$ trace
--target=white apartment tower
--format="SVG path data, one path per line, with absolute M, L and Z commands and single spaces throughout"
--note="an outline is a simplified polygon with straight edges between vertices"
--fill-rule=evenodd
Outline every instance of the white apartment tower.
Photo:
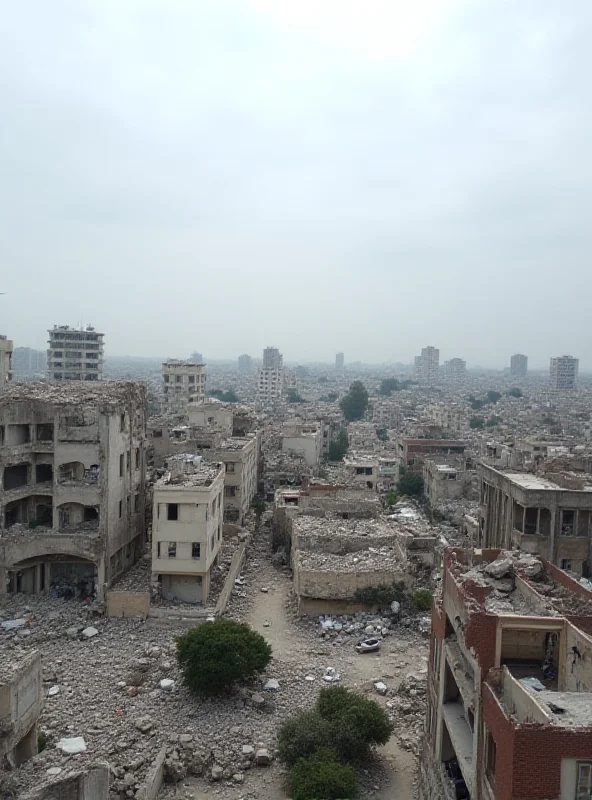
M 453 358 L 445 363 L 445 371 L 447 380 L 452 383 L 462 382 L 466 376 L 466 361 L 459 358 Z
M 182 413 L 191 404 L 204 402 L 206 387 L 206 372 L 205 363 L 198 364 L 191 361 L 168 360 L 162 364 L 163 388 L 165 411 L 172 413 Z
M 97 332 L 91 325 L 84 328 L 78 329 L 67 326 L 54 326 L 52 330 L 48 331 L 49 336 L 47 356 L 47 376 L 50 381 L 72 380 L 97 381 L 103 379 L 104 334 Z
M 277 348 L 269 347 L 263 351 L 263 366 L 259 371 L 257 393 L 257 399 L 260 405 L 264 407 L 273 405 L 281 400 L 284 390 L 285 377 L 283 367 L 283 357 Z
M 13 342 L 4 335 L 0 335 L 0 392 L 11 379 L 11 362 L 13 351 Z
M 429 346 L 421 350 L 421 356 L 415 358 L 415 365 L 416 377 L 421 381 L 427 383 L 432 383 L 436 381 L 438 377 L 439 367 L 439 349 Z
M 568 355 L 558 357 L 550 358 L 550 376 L 551 388 L 559 390 L 567 390 L 576 388 L 579 366 L 579 360 Z
M 528 366 L 528 356 L 521 354 L 515 354 L 511 357 L 510 370 L 511 377 L 521 379 L 526 377 Z
M 345 353 L 341 352 L 336 354 L 335 361 L 335 367 L 337 371 L 342 371 L 344 368 L 344 354 Z

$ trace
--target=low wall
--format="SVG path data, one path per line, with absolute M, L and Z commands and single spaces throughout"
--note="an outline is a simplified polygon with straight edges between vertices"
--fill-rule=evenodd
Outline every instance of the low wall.
M 336 615 L 351 615 L 359 613 L 377 613 L 379 609 L 378 605 L 370 606 L 345 600 L 336 600 L 317 598 L 313 598 L 300 596 L 298 606 L 298 614 L 301 616 Z
M 107 617 L 139 617 L 146 618 L 150 610 L 150 596 L 149 592 L 132 592 L 116 591 L 110 590 L 106 594 Z
M 53 782 L 43 784 L 25 795 L 20 796 L 20 800 L 109 800 L 109 765 L 103 763 L 89 764 L 84 770 L 68 774 L 63 778 Z M 156 795 L 149 799 L 154 800 Z
M 152 764 L 147 774 L 144 782 L 136 794 L 136 800 L 156 800 L 160 791 L 163 782 L 164 772 L 164 763 L 166 756 L 166 746 L 163 746 L 159 752 L 155 760 Z
M 214 612 L 216 616 L 221 616 L 224 612 L 235 584 L 235 580 L 239 575 L 244 563 L 247 545 L 243 542 L 235 552 L 223 587 L 217 602 Z
M 512 676 L 508 669 L 504 665 L 501 675 L 501 681 L 503 696 L 503 703 L 507 710 L 509 715 L 514 716 L 519 723 L 526 723 L 535 722 L 548 725 L 553 723 L 553 717 L 545 711 L 541 705 L 537 702 L 535 697 L 518 681 Z

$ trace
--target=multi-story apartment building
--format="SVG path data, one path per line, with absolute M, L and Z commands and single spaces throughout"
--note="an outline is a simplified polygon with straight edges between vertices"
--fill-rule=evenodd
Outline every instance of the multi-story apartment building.
M 511 356 L 510 367 L 510 373 L 512 378 L 522 379 L 526 377 L 528 368 L 528 356 L 521 354 L 515 354 Z
M 561 568 L 586 577 L 590 574 L 592 562 L 591 546 L 592 540 L 592 475 L 561 470 L 550 463 L 544 465 L 547 471 L 541 474 L 498 468 L 482 463 L 479 467 L 481 490 L 481 518 L 480 545 L 489 548 L 519 548 L 531 553 L 537 553 Z
M 283 366 L 283 357 L 277 348 L 270 347 L 265 349 L 263 353 L 263 366 L 259 371 L 257 389 L 257 398 L 258 404 L 264 408 L 272 406 L 279 402 L 284 394 L 285 382 L 285 376 Z
M 424 383 L 433 383 L 438 379 L 439 371 L 439 349 L 431 346 L 422 349 L 421 354 L 415 358 L 415 371 L 417 379 Z
M 423 800 L 550 800 L 582 800 L 592 795 L 592 741 L 589 710 L 592 703 L 592 593 L 557 567 L 527 554 L 511 554 L 497 550 L 459 550 L 445 549 L 441 588 L 432 608 L 432 631 L 428 669 L 426 731 L 419 763 L 419 797 Z
M 370 489 L 374 490 L 378 490 L 379 473 L 379 462 L 378 455 L 370 454 L 358 453 L 350 451 L 343 460 L 345 471 L 351 485 Z
M 238 369 L 241 374 L 250 374 L 253 370 L 253 361 L 250 355 L 246 354 L 242 354 L 238 359 Z
M 424 439 L 420 438 L 399 437 L 397 444 L 397 452 L 401 460 L 402 466 L 413 472 L 422 473 L 425 459 L 431 457 L 444 457 L 464 454 L 466 447 L 466 442 L 457 440 Z
M 292 421 L 285 424 L 282 429 L 282 451 L 290 453 L 294 453 L 303 457 L 307 465 L 314 468 L 319 466 L 323 450 L 323 434 L 322 425 L 317 422 L 298 422 Z
M 461 383 L 466 377 L 466 361 L 460 358 L 454 358 L 444 363 L 446 379 L 452 383 Z
M 168 360 L 162 364 L 163 389 L 165 410 L 170 413 L 184 413 L 189 405 L 204 402 L 206 389 L 206 371 L 205 364 L 198 364 L 191 361 Z
M 210 592 L 210 575 L 212 566 L 216 564 L 222 540 L 224 493 L 224 465 L 219 463 L 205 463 L 201 457 L 187 454 L 171 457 L 167 462 L 167 473 L 154 484 L 153 497 L 152 558 L 152 586 L 167 599 L 190 603 L 206 603 Z
M 27 347 L 16 347 L 13 352 L 12 362 L 14 378 L 16 380 L 25 377 L 45 374 L 47 369 L 47 360 L 46 351 L 37 350 Z
M 12 366 L 13 342 L 4 335 L 0 335 L 0 392 L 12 378 Z
M 232 437 L 223 441 L 219 447 L 214 449 L 209 453 L 203 453 L 209 458 L 222 462 L 225 468 L 224 487 L 224 521 L 243 525 L 250 508 L 251 502 L 258 490 L 261 439 L 259 431 L 242 437 Z
M 64 596 L 103 597 L 105 587 L 132 565 L 145 545 L 145 477 L 146 389 L 142 383 L 112 382 L 55 384 L 13 383 L 0 397 L 0 591 L 34 593 L 50 591 Z
M 448 431 L 461 433 L 467 429 L 469 421 L 466 404 L 454 403 L 434 403 L 427 406 L 425 411 L 427 420 L 436 426 Z
M 48 331 L 49 336 L 47 356 L 47 376 L 50 381 L 67 380 L 100 381 L 103 376 L 104 334 L 97 332 L 91 325 L 85 328 L 77 329 L 66 326 L 54 326 L 52 330 Z
M 341 352 L 336 354 L 335 359 L 335 367 L 337 371 L 343 371 L 344 367 L 344 354 L 345 353 Z
M 576 388 L 579 368 L 579 359 L 574 358 L 565 354 L 564 356 L 556 357 L 550 359 L 550 381 L 552 389 L 561 390 L 568 390 Z

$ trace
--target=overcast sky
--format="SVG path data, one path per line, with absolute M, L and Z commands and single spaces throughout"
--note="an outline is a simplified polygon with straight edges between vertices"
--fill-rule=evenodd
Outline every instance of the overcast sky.
M 161 0 L 20 0 L 5 5 L 0 20 L 0 287 L 0 329 L 18 344 L 44 348 L 48 326 L 89 322 L 106 334 L 106 354 L 185 357 L 195 349 L 210 357 L 234 357 L 276 344 L 288 360 L 330 360 L 342 349 L 348 361 L 408 361 L 427 343 L 440 347 L 442 360 L 457 356 L 485 365 L 506 365 L 513 351 L 529 354 L 531 366 L 547 365 L 549 356 L 570 353 L 592 368 L 590 297 L 592 290 L 592 105 L 590 98 L 592 3 L 588 0 Z

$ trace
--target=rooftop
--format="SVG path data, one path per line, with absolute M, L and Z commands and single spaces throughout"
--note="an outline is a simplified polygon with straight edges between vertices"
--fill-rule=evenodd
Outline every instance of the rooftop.
M 166 458 L 167 472 L 155 482 L 155 488 L 162 488 L 168 486 L 181 488 L 186 487 L 209 487 L 219 475 L 224 473 L 224 465 L 216 462 L 206 462 L 199 456 L 192 454 L 180 454 Z
M 322 517 L 301 515 L 293 520 L 293 531 L 301 536 L 313 535 L 324 538 L 355 537 L 364 537 L 380 539 L 385 537 L 394 538 L 397 531 L 383 518 L 375 519 L 355 519 L 345 520 L 338 514 L 328 513 Z
M 526 490 L 535 491 L 575 491 L 592 492 L 592 475 L 587 473 L 564 470 L 553 472 L 548 472 L 543 475 L 527 472 L 521 472 L 511 469 L 496 469 L 513 483 Z
M 140 382 L 130 381 L 62 381 L 53 383 L 38 382 L 12 382 L 7 385 L 0 397 L 0 407 L 8 406 L 17 402 L 45 403 L 63 407 L 72 407 L 89 406 L 104 408 L 135 402 L 145 404 L 146 385 Z

